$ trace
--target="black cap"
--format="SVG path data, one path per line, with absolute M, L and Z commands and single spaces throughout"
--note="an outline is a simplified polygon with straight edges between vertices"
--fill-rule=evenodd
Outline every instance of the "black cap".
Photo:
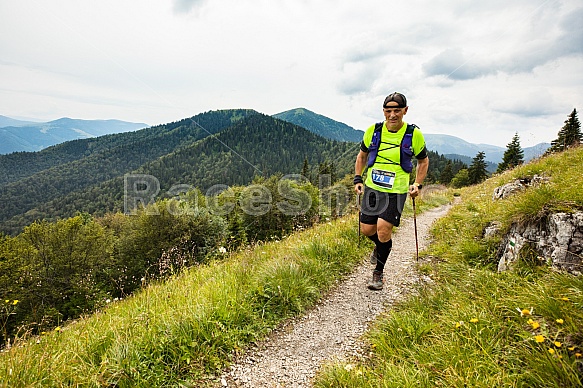
M 394 92 L 386 97 L 383 104 L 383 108 L 387 108 L 387 103 L 395 101 L 398 105 L 397 107 L 403 108 L 407 106 L 407 102 L 406 98 L 403 94 L 396 92 Z

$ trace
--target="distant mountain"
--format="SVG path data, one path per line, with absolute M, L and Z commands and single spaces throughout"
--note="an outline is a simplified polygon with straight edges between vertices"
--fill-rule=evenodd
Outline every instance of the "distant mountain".
M 359 143 L 362 139 L 363 132 L 355 129 L 345 124 L 316 113 L 304 108 L 297 108 L 273 115 L 273 117 L 301 126 L 316 134 L 329 139 Z M 428 145 L 428 149 L 443 155 L 459 155 L 469 157 L 461 161 L 465 162 L 470 161 L 479 152 L 485 152 L 486 160 L 491 163 L 488 167 L 488 170 L 496 170 L 498 163 L 502 162 L 503 156 L 507 148 L 486 144 L 474 144 L 455 136 L 438 134 L 424 134 Z M 546 143 L 541 143 L 531 147 L 523 148 L 525 161 L 541 156 L 551 144 Z
M 91 138 L 114 133 L 121 133 L 133 131 L 147 127 L 148 125 L 144 123 L 134 123 L 117 120 L 87 120 L 64 118 L 44 123 L 36 123 L 17 120 L 4 116 L 0 116 L 0 154 L 8 154 L 13 152 L 28 151 L 38 151 L 53 145 L 76 139 Z
M 0 156 L 0 177 L 4 177 L 4 183 L 0 183 L 0 231 L 11 234 L 17 233 L 25 226 L 39 219 L 53 220 L 60 217 L 69 217 L 79 212 L 101 215 L 108 211 L 123 211 L 124 187 L 124 174 L 133 173 L 153 175 L 159 182 L 162 195 L 175 185 L 188 185 L 204 191 L 213 185 L 247 185 L 258 175 L 267 177 L 276 173 L 300 173 L 305 158 L 316 171 L 320 163 L 333 161 L 338 175 L 342 176 L 352 170 L 357 149 L 357 144 L 324 139 L 297 125 L 249 110 L 230 110 L 209 112 L 173 123 L 145 129 L 135 132 L 67 142 L 36 153 L 17 153 Z M 45 167 L 39 171 L 34 167 L 37 161 Z M 16 173 L 21 177 L 17 180 L 11 179 Z
M 460 138 L 451 135 L 435 134 L 423 134 L 429 149 L 443 155 L 449 155 L 453 154 L 466 156 L 471 158 L 475 157 L 478 152 L 484 152 L 486 161 L 496 164 L 501 163 L 506 148 L 487 144 L 478 144 L 470 143 Z M 531 147 L 523 148 L 525 161 L 541 156 L 551 144 L 546 143 L 541 143 Z
M 0 115 L 0 128 L 9 126 L 18 127 L 29 125 L 34 125 L 40 123 L 37 121 L 26 121 L 15 119 L 5 116 Z
M 485 152 L 486 160 L 497 163 L 502 161 L 501 155 L 498 159 L 499 152 L 504 153 L 505 148 L 484 144 L 474 144 L 457 137 L 449 135 L 424 133 L 425 140 L 429 149 L 443 155 L 454 154 L 468 156 L 472 158 L 479 152 Z M 491 156 L 495 154 L 495 158 Z
M 312 132 L 325 138 L 341 141 L 354 142 L 359 142 L 362 140 L 363 132 L 355 129 L 343 123 L 334 120 L 322 115 L 315 113 L 304 108 L 297 108 L 273 115 L 273 117 L 292 123 L 307 129 Z

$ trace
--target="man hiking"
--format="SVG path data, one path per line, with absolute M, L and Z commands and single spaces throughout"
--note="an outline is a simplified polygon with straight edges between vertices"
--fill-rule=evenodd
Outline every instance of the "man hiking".
M 396 92 L 386 96 L 383 105 L 385 121 L 371 126 L 365 132 L 355 164 L 355 176 L 354 180 L 355 190 L 358 194 L 364 193 L 361 204 L 360 223 L 361 232 L 375 243 L 375 248 L 371 256 L 371 262 L 376 263 L 372 279 L 367 288 L 380 291 L 383 287 L 383 270 L 392 247 L 392 228 L 399 225 L 401 215 L 408 193 L 414 198 L 418 196 L 427 173 L 429 164 L 424 138 L 419 128 L 412 124 L 408 124 L 402 120 L 408 109 L 407 100 L 403 94 Z M 409 186 L 413 155 L 417 160 L 416 178 L 413 184 Z M 365 178 L 361 177 L 365 167 L 368 167 Z

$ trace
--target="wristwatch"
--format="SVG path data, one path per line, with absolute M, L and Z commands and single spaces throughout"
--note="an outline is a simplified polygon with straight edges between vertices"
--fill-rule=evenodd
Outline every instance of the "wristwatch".
M 413 186 L 417 187 L 418 190 L 421 190 L 423 186 L 424 185 L 415 182 L 413 185 Z

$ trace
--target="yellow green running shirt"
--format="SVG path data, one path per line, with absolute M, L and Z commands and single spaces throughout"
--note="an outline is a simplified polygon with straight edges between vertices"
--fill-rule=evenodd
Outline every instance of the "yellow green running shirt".
M 382 129 L 381 142 L 376 160 L 373 166 L 368 168 L 365 180 L 366 186 L 382 192 L 395 193 L 407 193 L 409 189 L 409 174 L 402 169 L 400 165 L 400 145 L 408 125 L 405 121 L 402 127 L 396 132 L 389 132 L 385 122 Z M 418 127 L 414 129 L 412 141 L 412 150 L 417 159 L 423 159 L 426 155 L 424 138 Z M 374 131 L 376 125 L 373 125 L 365 131 L 361 148 L 364 152 L 368 152 L 368 146 L 370 145 Z

